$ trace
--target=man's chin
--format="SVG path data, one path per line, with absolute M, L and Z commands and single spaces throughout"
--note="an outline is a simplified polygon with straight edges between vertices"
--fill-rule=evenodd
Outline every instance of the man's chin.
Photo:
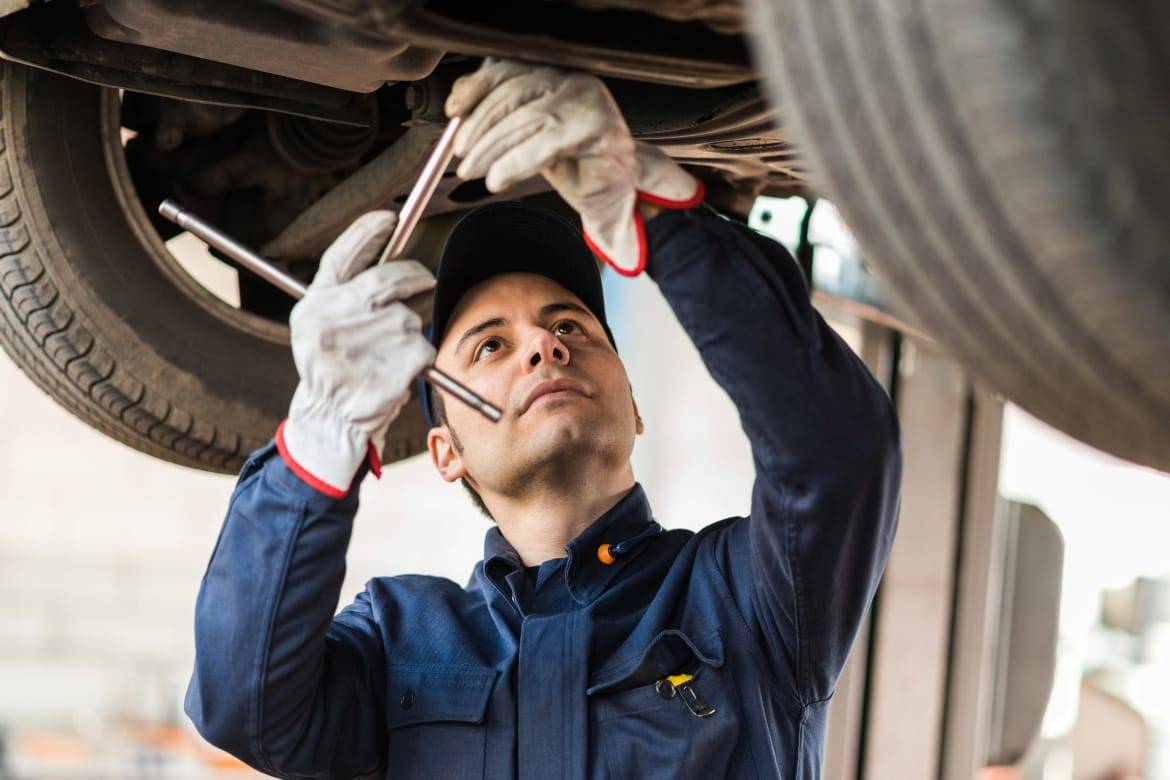
M 595 426 L 582 415 L 562 406 L 557 408 L 531 410 L 525 421 L 527 429 L 524 435 L 532 440 L 546 440 L 552 442 L 575 442 L 580 440 Z
M 531 418 L 522 434 L 522 440 L 517 442 L 518 448 L 541 453 L 548 458 L 563 450 L 569 453 L 583 454 L 584 450 L 590 449 L 600 430 L 600 421 L 594 419 L 589 415 L 582 414 L 577 410 L 570 409 L 566 407 L 542 410 Z
M 570 478 L 604 463 L 628 461 L 632 441 L 624 441 L 624 434 L 614 428 L 610 419 L 597 419 L 594 415 L 584 414 L 577 410 L 570 410 L 567 404 L 554 412 L 550 409 L 530 418 L 526 414 L 520 418 L 521 424 L 508 433 L 511 443 L 506 452 L 499 454 L 501 461 L 507 461 L 506 471 L 515 474 L 525 474 L 530 478 L 539 473 L 547 477 Z

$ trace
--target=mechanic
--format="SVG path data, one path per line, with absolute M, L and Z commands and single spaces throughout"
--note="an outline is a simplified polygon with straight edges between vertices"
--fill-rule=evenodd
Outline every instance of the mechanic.
M 634 140 L 604 83 L 590 75 L 491 60 L 456 83 L 446 105 L 448 115 L 468 117 L 455 142 L 461 178 L 485 177 L 492 192 L 541 173 L 580 217 L 584 234 L 562 217 L 521 203 L 489 203 L 461 219 L 443 249 L 435 277 L 414 260 L 372 265 L 395 224 L 392 212 L 373 212 L 358 219 L 327 249 L 309 292 L 290 316 L 292 344 L 301 381 L 273 441 L 248 456 L 197 599 L 195 667 L 184 708 L 205 738 L 263 772 L 286 777 L 526 778 L 647 777 L 819 777 L 828 703 L 887 559 L 898 511 L 901 456 L 896 415 L 883 389 L 813 308 L 799 267 L 781 245 L 701 205 L 702 184 L 658 149 Z M 721 519 L 697 533 L 660 527 L 628 461 L 643 423 L 608 326 L 595 254 L 625 276 L 648 272 L 741 416 L 756 469 L 749 516 Z M 437 576 L 405 575 L 375 579 L 335 617 L 361 480 L 379 467 L 374 446 L 408 399 L 414 376 L 431 361 L 505 410 L 497 425 L 435 390 L 427 399 L 429 456 L 443 480 L 462 481 L 495 521 L 467 587 Z M 435 285 L 430 336 L 402 301 Z

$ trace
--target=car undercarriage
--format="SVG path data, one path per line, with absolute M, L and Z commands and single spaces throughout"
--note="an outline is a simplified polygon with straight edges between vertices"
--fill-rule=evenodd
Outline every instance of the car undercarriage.
M 745 216 L 756 194 L 790 194 L 801 187 L 799 160 L 777 130 L 754 77 L 742 36 L 738 3 L 710 3 L 665 9 L 673 18 L 653 14 L 655 3 L 365 3 L 295 2 L 191 3 L 174 0 L 115 0 L 78 7 L 55 1 L 0 21 L 0 48 L 6 58 L 123 91 L 120 126 L 133 134 L 124 146 L 134 186 L 151 200 L 172 196 L 308 279 L 321 252 L 346 224 L 365 210 L 402 203 L 445 119 L 441 106 L 452 81 L 485 56 L 522 57 L 595 72 L 606 77 L 636 137 L 664 146 L 674 158 L 699 169 L 717 206 Z M 495 199 L 532 195 L 548 189 L 540 178 L 500 195 L 490 194 L 480 181 L 461 182 L 449 175 L 439 186 L 427 216 L 463 210 Z M 259 285 L 244 283 L 243 306 L 279 320 L 288 304 Z M 174 228 L 152 217 L 164 239 L 174 234 Z
M 170 197 L 308 282 L 324 249 L 353 218 L 370 209 L 400 207 L 446 120 L 442 105 L 453 81 L 490 56 L 593 72 L 606 82 L 635 137 L 658 145 L 704 181 L 710 206 L 744 220 L 758 195 L 826 197 L 836 204 L 891 294 L 906 334 L 926 333 L 999 391 L 1037 416 L 1102 449 L 1159 468 L 1170 468 L 1170 384 L 1161 366 L 1170 365 L 1170 268 L 1166 264 L 1170 113 L 1156 74 L 1166 70 L 1170 22 L 1154 0 L 1129 8 L 1086 7 L 1064 0 L 1040 9 L 984 0 L 954 7 L 946 0 L 886 6 L 865 0 L 538 1 L 364 0 L 19 0 L 0 6 L 3 124 L 14 185 L 0 204 L 17 215 L 1 229 L 14 251 L 0 260 L 4 346 L 49 393 L 94 426 L 157 457 L 229 473 L 270 435 L 296 379 L 287 351 L 288 299 L 239 267 L 239 305 L 229 307 L 191 280 L 166 245 L 182 234 L 156 215 L 159 202 Z M 567 210 L 539 176 L 497 194 L 447 172 L 431 201 L 411 251 L 431 260 L 455 218 L 470 208 L 500 198 L 525 198 Z M 422 448 L 419 424 L 388 438 L 383 459 L 403 457 Z

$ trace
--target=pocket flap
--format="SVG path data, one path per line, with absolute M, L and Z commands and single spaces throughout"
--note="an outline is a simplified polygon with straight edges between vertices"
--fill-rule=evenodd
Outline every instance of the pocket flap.
M 431 665 L 390 665 L 388 676 L 387 729 L 414 724 L 437 721 L 458 721 L 479 723 L 483 721 L 498 670 L 485 667 L 475 667 Z
M 679 629 L 667 629 L 656 634 L 643 651 L 632 659 L 606 665 L 594 678 L 594 682 L 586 691 L 587 695 L 628 688 L 652 682 L 679 671 L 681 667 L 696 659 L 709 666 L 720 667 L 724 660 L 722 637 L 718 629 L 694 638 Z

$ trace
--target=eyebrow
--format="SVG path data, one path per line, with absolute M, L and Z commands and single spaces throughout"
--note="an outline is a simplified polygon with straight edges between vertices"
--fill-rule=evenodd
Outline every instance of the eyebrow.
M 454 353 L 458 353 L 465 343 L 474 336 L 486 330 L 508 324 L 506 318 L 497 316 L 484 320 L 468 329 L 461 335 L 454 349 Z M 560 311 L 575 311 L 593 318 L 592 313 L 582 306 L 571 301 L 556 301 L 543 305 L 539 311 L 539 317 L 543 318 Z
M 556 312 L 566 310 L 575 311 L 593 318 L 593 314 L 583 307 L 570 301 L 557 301 L 545 305 L 541 307 L 539 314 L 542 318 Z

